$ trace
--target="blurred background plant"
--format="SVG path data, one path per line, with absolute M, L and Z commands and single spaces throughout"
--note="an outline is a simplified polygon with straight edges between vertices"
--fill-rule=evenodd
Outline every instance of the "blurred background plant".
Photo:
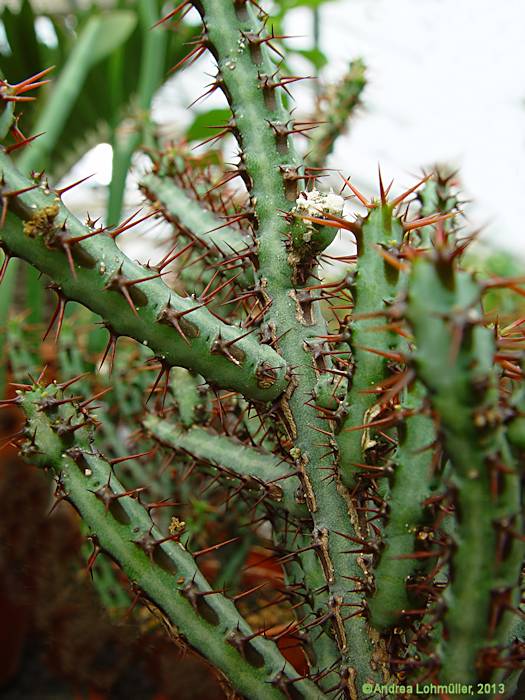
M 23 136 L 42 134 L 31 148 L 21 150 L 17 163 L 23 171 L 45 171 L 45 178 L 62 186 L 66 197 L 84 195 L 72 201 L 78 215 L 113 225 L 131 215 L 127 195 L 136 200 L 137 178 L 152 152 L 169 142 L 186 151 L 215 133 L 212 128 L 230 118 L 227 108 L 198 106 L 188 124 L 180 125 L 169 119 L 153 119 L 154 106 L 160 116 L 167 83 L 172 91 L 184 91 L 184 73 L 172 77 L 169 70 L 183 58 L 198 29 L 190 16 L 172 32 L 152 29 L 167 4 L 156 0 L 119 0 L 104 3 L 56 2 L 38 3 L 25 0 L 4 5 L 0 18 L 0 70 L 13 84 L 54 65 L 37 101 L 24 105 Z M 214 676 L 194 656 L 181 656 L 166 640 L 161 622 L 146 608 L 137 606 L 133 589 L 108 559 L 99 559 L 96 564 L 76 516 L 59 506 L 49 513 L 51 497 L 47 480 L 19 462 L 15 449 L 7 445 L 1 452 L 0 497 L 4 506 L 0 522 L 0 608 L 4 648 L 0 679 L 0 693 L 4 698 L 33 697 L 37 686 L 42 697 L 221 698 L 224 692 Z M 53 303 L 53 291 L 45 288 L 33 268 L 10 264 L 0 291 L 0 344 L 5 350 L 0 368 L 0 394 L 9 397 L 9 382 L 21 382 L 47 365 L 47 375 L 63 382 L 87 373 L 77 386 L 82 394 L 96 393 L 101 397 L 97 414 L 103 428 L 99 435 L 105 455 L 116 461 L 130 450 L 145 397 L 155 390 L 159 365 L 148 362 L 148 350 L 121 340 L 114 361 L 111 393 L 107 365 L 93 377 L 106 340 L 106 329 L 92 330 L 89 311 L 68 303 L 60 337 L 56 343 L 43 324 Z M 270 548 L 256 544 L 249 527 L 240 532 L 223 501 L 224 492 L 213 476 L 213 464 L 194 473 L 195 457 L 190 450 L 177 463 L 176 481 L 169 451 L 151 447 L 123 464 L 126 488 L 148 485 L 150 500 L 161 502 L 167 492 L 182 505 L 183 518 L 169 520 L 169 508 L 158 508 L 158 517 L 171 531 L 180 529 L 204 551 L 220 530 L 224 539 L 238 539 L 234 557 L 217 550 L 205 555 L 202 568 L 215 585 L 233 591 L 274 579 L 277 591 L 282 574 Z M 338 134 L 342 133 L 359 107 L 366 84 L 364 63 L 353 60 L 337 85 L 325 85 L 322 80 L 310 80 L 309 115 L 300 110 L 308 137 L 307 119 L 320 118 L 329 102 L 334 116 L 304 141 L 312 165 L 324 163 Z M 288 48 L 288 56 L 307 65 L 311 77 L 319 77 L 328 60 L 320 47 L 320 7 L 330 0 L 281 0 L 273 3 L 272 25 L 277 36 L 287 33 L 287 14 L 300 7 L 310 12 L 311 35 L 308 48 Z M 481 249 L 471 254 L 471 265 L 489 277 L 517 277 L 521 267 L 509 254 Z M 111 158 L 112 177 L 66 192 L 92 154 Z M 487 300 L 487 309 L 508 322 L 524 314 L 521 296 L 495 288 Z M 195 399 L 192 409 L 222 421 L 240 412 L 224 395 L 213 406 Z M 232 145 L 227 139 L 218 150 L 214 143 L 195 157 L 196 167 L 203 170 L 227 159 Z M 181 392 L 195 391 L 185 371 L 172 373 L 168 390 L 180 406 L 185 404 Z M 127 245 L 147 260 L 152 252 L 150 236 L 145 251 L 139 227 Z M 2 412 L 0 427 L 4 439 L 17 428 L 17 417 L 8 410 Z M 257 616 L 271 590 L 261 593 L 254 608 L 244 610 L 246 617 Z M 155 232 L 159 247 L 166 241 L 165 230 Z M 234 579 L 243 564 L 245 572 L 242 582 Z M 250 511 L 246 506 L 245 521 L 250 522 Z M 142 230 L 152 231 L 148 220 Z M 89 200 L 89 213 L 81 210 Z M 293 64 L 284 72 L 293 75 Z

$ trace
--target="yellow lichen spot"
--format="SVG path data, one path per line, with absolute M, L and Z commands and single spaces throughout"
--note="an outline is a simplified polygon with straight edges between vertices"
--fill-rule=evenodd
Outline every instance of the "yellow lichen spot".
M 179 520 L 176 516 L 172 517 L 168 529 L 171 536 L 175 535 L 180 534 L 184 531 L 186 524 L 183 520 Z
M 45 207 L 37 211 L 32 218 L 24 222 L 23 228 L 24 234 L 32 238 L 45 235 L 51 232 L 54 226 L 54 220 L 59 212 L 59 207 L 56 203 Z

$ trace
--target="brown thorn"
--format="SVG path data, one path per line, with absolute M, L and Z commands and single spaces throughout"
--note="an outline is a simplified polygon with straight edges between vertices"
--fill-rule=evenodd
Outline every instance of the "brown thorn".
M 121 292 L 128 304 L 134 315 L 138 317 L 138 312 L 136 308 L 130 295 L 126 285 L 121 285 L 119 288 Z
M 86 181 L 94 176 L 94 173 L 78 180 L 67 186 L 55 190 L 57 195 L 61 198 L 64 193 L 72 189 L 82 183 Z
M 210 552 L 215 551 L 229 544 L 240 540 L 240 537 L 236 536 L 223 542 L 206 548 L 193 553 L 193 558 L 197 558 Z
M 163 392 L 163 398 L 162 407 L 164 408 L 165 399 L 167 392 L 168 387 L 169 375 L 171 368 L 168 366 L 163 365 L 160 370 L 156 378 L 152 388 L 146 400 L 146 404 L 148 403 L 155 391 L 162 377 L 166 374 L 166 384 L 165 388 Z
M 388 264 L 393 267 L 400 271 L 408 271 L 409 267 L 406 263 L 404 263 L 397 258 L 386 250 L 380 245 L 376 243 L 375 247 L 379 253 Z
M 433 215 L 416 220 L 408 223 L 404 223 L 403 226 L 405 232 L 416 230 L 425 226 L 430 226 L 454 217 L 463 212 L 457 211 L 446 214 Z
M 176 65 L 171 68 L 169 72 L 172 73 L 182 66 L 185 62 L 189 60 L 188 66 L 196 61 L 206 51 L 206 47 L 202 45 L 197 45 L 194 49 L 182 59 L 178 61 Z
M 57 305 L 53 314 L 51 320 L 45 333 L 42 339 L 44 341 L 47 337 L 56 320 L 58 319 L 57 328 L 55 334 L 55 342 L 57 341 L 62 327 L 67 300 L 65 299 L 57 292 L 58 298 Z
M 35 74 L 30 77 L 25 79 L 19 83 L 8 86 L 12 89 L 16 91 L 23 88 L 27 88 L 33 82 L 38 80 L 46 75 L 53 70 L 56 66 L 51 66 Z M 2 80 L 1 79 L 0 84 L 7 85 L 6 81 Z
M 385 351 L 367 346 L 364 346 L 356 344 L 355 348 L 378 355 L 387 359 L 389 359 L 395 362 L 401 363 L 406 360 L 405 356 L 401 353 L 390 351 Z
M 60 389 L 64 390 L 73 384 L 88 376 L 89 376 L 89 372 L 84 372 L 68 380 L 57 385 Z
M 44 134 L 46 132 L 41 132 L 25 139 L 19 142 L 6 147 L 4 147 L 6 154 L 10 154 L 15 151 L 26 146 Z
M 7 254 L 5 254 L 4 260 L 0 269 L 0 284 L 1 284 L 3 280 L 7 270 L 8 265 L 12 257 Z
M 353 193 L 366 208 L 370 209 L 375 207 L 375 204 L 367 201 L 367 200 L 361 192 L 351 184 L 350 180 L 346 178 L 340 173 L 339 173 L 344 183 L 343 190 L 344 186 L 348 186 Z
M 84 401 L 79 404 L 79 408 L 82 409 L 84 408 L 94 401 L 110 392 L 112 389 L 112 387 L 107 387 L 94 395 L 90 398 Z
M 3 191 L 0 196 L 8 198 L 11 197 L 16 197 L 20 195 L 38 188 L 39 184 L 37 183 L 17 190 L 7 191 Z
M 384 206 L 387 202 L 386 198 L 387 196 L 385 192 L 380 166 L 378 163 L 378 174 L 379 184 L 380 194 L 381 204 Z
M 164 16 L 154 24 L 151 28 L 155 28 L 168 21 L 182 10 L 185 6 L 189 4 L 187 0 L 182 1 L 177 7 Z
M 127 219 L 120 225 L 114 230 L 109 232 L 109 235 L 114 239 L 119 235 L 125 231 L 158 214 L 158 210 L 154 210 L 150 212 L 143 217 L 135 221 L 132 221 L 137 215 L 141 210 L 139 210 Z
M 110 365 L 109 374 L 111 374 L 113 368 L 116 350 L 116 344 L 119 337 L 110 331 L 110 337 L 107 344 L 105 351 L 98 369 L 100 371 L 109 353 L 110 353 Z
M 403 202 L 403 200 L 411 194 L 430 179 L 432 178 L 433 174 L 431 173 L 425 176 L 420 180 L 413 186 L 391 201 L 390 205 L 394 208 Z
M 138 459 L 145 456 L 152 454 L 156 449 L 156 447 L 147 451 L 126 456 L 114 458 L 107 461 L 113 466 L 119 464 L 132 459 Z

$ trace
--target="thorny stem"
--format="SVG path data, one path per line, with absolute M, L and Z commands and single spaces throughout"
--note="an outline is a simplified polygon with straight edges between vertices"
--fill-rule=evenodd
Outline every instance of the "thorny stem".
M 349 605 L 362 605 L 362 595 L 349 592 L 348 577 L 363 577 L 364 557 L 361 569 L 356 557 L 347 553 L 350 538 L 356 538 L 347 500 L 340 490 L 336 476 L 330 479 L 330 470 L 336 470 L 335 457 L 321 445 L 324 433 L 332 428 L 320 416 L 311 402 L 312 394 L 324 362 L 322 357 L 318 368 L 313 365 L 309 346 L 315 343 L 315 337 L 325 334 L 317 303 L 307 300 L 301 304 L 298 298 L 301 288 L 286 242 L 292 238 L 291 225 L 281 213 L 290 211 L 298 194 L 296 184 L 289 176 L 299 174 L 299 164 L 290 139 L 280 137 L 281 129 L 291 121 L 277 89 L 264 89 L 269 77 L 277 81 L 275 67 L 266 49 L 257 39 L 262 28 L 255 17 L 252 6 L 245 5 L 237 15 L 233 6 L 217 0 L 201 0 L 195 4 L 203 17 L 206 41 L 217 58 L 220 80 L 229 101 L 235 120 L 249 182 L 249 188 L 257 218 L 259 278 L 271 305 L 264 320 L 276 338 L 280 334 L 279 348 L 284 358 L 294 369 L 294 380 L 288 394 L 281 402 L 282 415 L 288 438 L 293 445 L 289 452 L 297 466 L 314 526 L 312 540 L 323 569 L 328 589 L 327 610 L 339 648 L 343 667 L 348 669 L 348 687 L 351 695 L 366 680 L 377 677 L 371 663 L 373 648 L 364 615 L 348 616 Z M 264 120 L 274 128 L 264 126 Z
M 65 497 L 70 500 L 94 535 L 99 546 L 116 561 L 145 598 L 150 599 L 168 621 L 174 635 L 199 651 L 224 674 L 239 692 L 250 698 L 282 700 L 285 696 L 274 679 L 282 676 L 291 681 L 304 699 L 319 700 L 325 696 L 308 680 L 299 680 L 294 669 L 281 655 L 275 643 L 260 636 L 256 636 L 235 608 L 234 602 L 212 589 L 198 568 L 192 555 L 180 541 L 167 541 L 157 529 L 147 511 L 135 497 L 123 495 L 125 490 L 116 477 L 112 467 L 93 446 L 93 436 L 89 426 L 89 418 L 70 403 L 53 409 L 52 401 L 62 399 L 62 390 L 55 384 L 46 388 L 35 384 L 31 390 L 19 395 L 22 407 L 28 419 L 26 434 L 30 436 L 24 447 L 24 454 L 35 463 L 52 470 Z M 70 450 L 68 432 L 75 429 L 75 445 Z
M 113 238 L 103 230 L 69 246 L 68 239 L 82 238 L 95 232 L 79 222 L 62 204 L 57 196 L 39 187 L 20 195 L 8 197 L 8 207 L 16 212 L 16 216 L 9 214 L 0 235 L 1 246 L 11 255 L 22 258 L 50 277 L 64 299 L 78 301 L 102 317 L 115 337 L 127 335 L 148 346 L 168 366 L 182 366 L 193 369 L 218 386 L 241 391 L 248 397 L 258 400 L 276 398 L 286 386 L 284 361 L 271 348 L 259 345 L 254 337 L 224 323 L 213 316 L 199 300 L 180 297 L 169 289 L 160 278 L 154 279 L 151 271 L 132 261 L 120 251 Z M 11 192 L 22 190 L 32 184 L 15 169 L 6 154 L 0 152 L 0 170 L 3 175 L 3 190 Z M 65 247 L 70 247 L 74 264 L 69 261 Z

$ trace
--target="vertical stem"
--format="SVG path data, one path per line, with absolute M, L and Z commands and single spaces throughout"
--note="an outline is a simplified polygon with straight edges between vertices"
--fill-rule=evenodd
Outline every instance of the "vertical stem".
M 282 355 L 294 369 L 292 382 L 286 396 L 280 402 L 283 423 L 293 446 L 289 453 L 295 462 L 313 521 L 312 549 L 317 553 L 328 591 L 325 604 L 324 621 L 330 621 L 342 660 L 342 671 L 351 696 L 364 681 L 381 676 L 381 661 L 372 668 L 371 655 L 381 656 L 371 639 L 364 612 L 362 592 L 350 581 L 363 579 L 366 555 L 359 566 L 355 551 L 364 552 L 358 545 L 351 546 L 357 536 L 354 526 L 357 519 L 338 482 L 336 458 L 327 442 L 334 427 L 318 413 L 312 399 L 318 376 L 325 367 L 323 351 L 316 365 L 310 349 L 326 331 L 318 304 L 305 289 L 309 283 L 308 264 L 302 269 L 294 263 L 286 244 L 293 239 L 293 226 L 282 213 L 292 210 L 298 196 L 297 181 L 300 164 L 290 138 L 283 139 L 281 130 L 291 124 L 291 118 L 284 108 L 280 89 L 268 88 L 268 80 L 276 81 L 276 72 L 266 47 L 258 39 L 261 28 L 251 5 L 246 4 L 236 13 L 233 3 L 222 0 L 200 0 L 194 4 L 203 16 L 206 39 L 217 59 L 219 76 L 233 113 L 256 216 L 260 286 L 271 305 L 264 319 L 279 345 Z M 317 578 L 306 570 L 305 580 Z

